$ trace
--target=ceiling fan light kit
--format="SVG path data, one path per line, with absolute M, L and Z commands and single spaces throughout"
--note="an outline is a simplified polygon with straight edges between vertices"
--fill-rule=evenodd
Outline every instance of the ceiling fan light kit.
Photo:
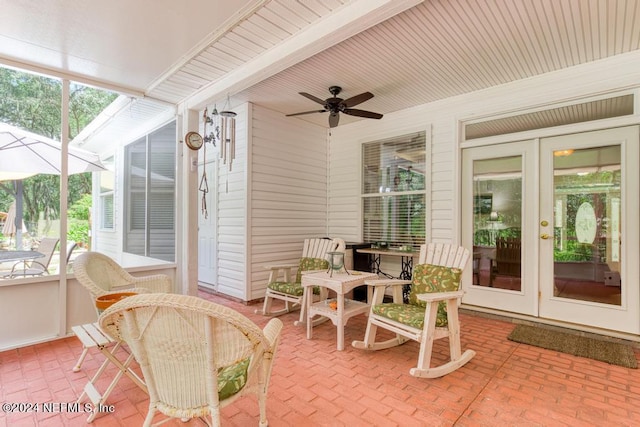
M 342 113 L 353 116 L 374 119 L 381 119 L 384 115 L 377 113 L 358 109 L 350 108 L 369 100 L 375 96 L 370 92 L 365 92 L 355 96 L 345 99 L 338 97 L 343 88 L 337 86 L 330 86 L 329 91 L 333 96 L 324 100 L 304 92 L 299 92 L 299 94 L 319 104 L 323 105 L 323 109 L 319 110 L 315 110 L 296 113 L 285 115 L 289 117 L 317 113 L 322 113 L 329 112 L 329 127 L 332 128 L 338 126 L 340 115 Z

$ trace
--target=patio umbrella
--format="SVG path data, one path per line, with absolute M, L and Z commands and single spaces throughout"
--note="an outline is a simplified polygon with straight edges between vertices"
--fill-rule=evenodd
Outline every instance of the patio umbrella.
M 40 174 L 50 174 L 59 175 L 61 171 L 61 143 L 46 137 L 32 133 L 10 125 L 0 123 L 0 180 L 16 180 L 16 219 L 13 224 L 19 224 L 22 220 L 22 179 L 31 175 Z M 72 174 L 106 170 L 96 154 L 74 147 L 68 146 L 68 174 Z M 20 227 L 16 232 L 16 244 L 19 249 L 22 244 L 22 231 Z
M 61 143 L 57 141 L 0 122 L 0 173 L 10 178 L 14 174 L 52 174 L 59 175 L 61 171 Z M 68 173 L 72 174 L 105 170 L 96 154 L 71 146 L 68 149 Z

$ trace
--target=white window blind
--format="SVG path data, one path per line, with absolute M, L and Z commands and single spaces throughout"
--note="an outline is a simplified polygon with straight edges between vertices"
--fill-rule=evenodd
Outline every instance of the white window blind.
M 392 247 L 405 245 L 416 246 L 424 243 L 426 222 L 425 188 L 426 160 L 426 137 L 424 132 L 411 134 L 363 144 L 363 181 L 362 197 L 363 207 L 363 241 L 368 242 L 388 242 Z
M 114 201 L 115 179 L 115 163 L 113 157 L 109 157 L 102 162 L 107 171 L 99 172 L 100 190 L 100 226 L 102 230 L 112 230 L 115 228 L 114 219 Z
M 125 152 L 126 177 L 125 230 L 125 251 L 169 261 L 175 261 L 175 210 L 176 132 L 175 121 L 167 125 L 127 146 Z

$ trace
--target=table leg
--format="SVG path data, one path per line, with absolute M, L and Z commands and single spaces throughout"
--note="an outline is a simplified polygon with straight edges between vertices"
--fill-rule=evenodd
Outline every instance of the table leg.
M 307 339 L 312 339 L 312 332 L 313 324 L 311 314 L 311 308 L 313 297 L 312 293 L 313 289 L 310 285 L 304 288 L 305 301 L 306 309 L 306 319 L 307 335 Z M 311 292 L 311 295 L 308 293 Z
M 337 303 L 337 326 L 336 324 L 337 332 L 337 350 L 340 351 L 344 350 L 344 315 L 345 303 L 344 294 L 337 293 L 336 297 Z
M 299 320 L 294 322 L 294 325 L 297 326 L 304 324 L 306 321 L 306 313 L 308 312 L 307 299 L 309 298 L 308 293 L 309 288 L 305 287 L 303 290 L 303 295 L 300 312 Z M 310 298 L 313 299 L 313 293 Z

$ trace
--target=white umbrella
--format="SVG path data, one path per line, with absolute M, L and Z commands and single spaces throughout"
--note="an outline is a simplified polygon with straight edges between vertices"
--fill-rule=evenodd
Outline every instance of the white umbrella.
M 0 123 L 0 179 L 5 180 L 15 180 L 17 184 L 16 206 L 16 217 L 22 221 L 22 184 L 20 180 L 31 175 L 40 174 L 52 174 L 57 175 L 61 174 L 61 154 L 62 146 L 60 142 L 21 129 L 4 123 Z M 68 175 L 72 174 L 106 170 L 96 154 L 74 147 L 68 146 Z M 16 231 L 16 245 L 21 248 L 22 240 L 22 229 Z
M 5 173 L 6 179 L 21 179 L 18 174 L 61 174 L 61 169 L 61 143 L 46 137 L 35 134 L 0 122 L 0 176 Z M 71 146 L 68 149 L 68 174 L 96 171 L 106 170 L 96 154 Z

